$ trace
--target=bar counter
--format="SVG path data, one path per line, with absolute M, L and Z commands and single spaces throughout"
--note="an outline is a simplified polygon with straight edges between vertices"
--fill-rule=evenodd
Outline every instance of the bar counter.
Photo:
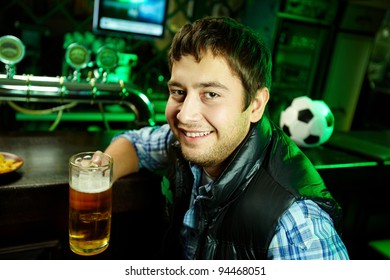
M 0 152 L 6 152 L 18 155 L 24 160 L 23 167 L 11 173 L 0 175 L 0 259 L 37 258 L 46 258 L 75 259 L 82 258 L 70 252 L 67 241 L 68 227 L 68 159 L 73 154 L 84 151 L 104 150 L 111 140 L 115 132 L 94 133 L 82 132 L 11 132 L 0 134 Z M 160 184 L 161 180 L 159 176 L 144 171 L 119 179 L 113 186 L 113 214 L 111 243 L 107 251 L 93 258 L 112 258 L 116 259 L 129 258 L 151 258 L 161 236 L 155 228 L 160 226 L 162 201 L 161 189 Z

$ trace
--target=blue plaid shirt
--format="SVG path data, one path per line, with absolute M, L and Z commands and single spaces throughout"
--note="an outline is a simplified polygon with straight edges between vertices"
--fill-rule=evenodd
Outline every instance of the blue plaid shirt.
M 278 224 L 273 238 L 268 249 L 268 259 L 283 260 L 315 260 L 324 259 L 330 260 L 350 259 L 345 246 L 334 228 L 332 220 L 327 213 L 311 200 L 302 200 L 294 203 L 289 207 L 281 217 Z M 115 137 L 124 137 L 133 143 L 139 159 L 139 168 L 145 168 L 152 171 L 166 167 L 168 163 L 167 154 L 167 148 L 173 136 L 168 124 L 156 127 L 146 127 L 139 130 L 135 130 L 127 131 Z M 184 217 L 183 226 L 197 228 L 197 221 L 194 209 L 191 203 L 187 212 Z M 197 196 L 197 191 L 202 173 L 202 169 L 195 165 L 190 167 L 195 177 L 193 192 L 193 198 Z M 207 190 L 210 187 L 211 183 L 203 187 Z

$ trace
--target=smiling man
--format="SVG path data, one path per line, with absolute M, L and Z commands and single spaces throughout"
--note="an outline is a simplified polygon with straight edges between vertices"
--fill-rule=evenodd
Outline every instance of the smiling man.
M 166 116 L 175 137 L 179 141 L 182 153 L 185 159 L 195 164 L 202 166 L 205 172 L 213 177 L 217 177 L 225 167 L 227 157 L 232 154 L 247 135 L 251 124 L 259 121 L 261 117 L 268 99 L 268 88 L 262 88 L 258 93 L 254 101 L 246 109 L 244 102 L 245 93 L 238 75 L 233 75 L 225 59 L 206 50 L 198 63 L 192 55 L 185 55 L 178 61 L 172 62 L 172 76 L 168 83 L 170 95 L 166 110 Z
M 323 181 L 311 163 L 299 149 L 267 116 L 266 111 L 271 81 L 271 56 L 258 34 L 230 18 L 205 18 L 183 26 L 175 36 L 169 54 L 171 77 L 168 83 L 169 97 L 166 108 L 166 116 L 168 124 L 125 132 L 115 137 L 105 152 L 114 158 L 114 179 L 145 168 L 152 170 L 169 169 L 171 188 L 173 195 L 173 205 L 167 205 L 170 223 L 163 246 L 161 258 L 186 259 L 348 259 L 348 253 L 338 233 L 342 211 L 326 188 Z

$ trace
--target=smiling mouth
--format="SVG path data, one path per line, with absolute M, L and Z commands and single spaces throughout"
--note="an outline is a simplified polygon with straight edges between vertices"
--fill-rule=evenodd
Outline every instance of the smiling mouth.
M 189 132 L 183 131 L 184 135 L 191 138 L 201 137 L 209 135 L 211 133 L 210 131 L 198 132 Z

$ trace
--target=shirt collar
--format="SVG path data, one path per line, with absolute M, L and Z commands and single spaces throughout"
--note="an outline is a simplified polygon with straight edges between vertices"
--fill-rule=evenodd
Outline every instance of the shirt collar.
M 198 189 L 197 190 L 201 187 L 205 189 L 208 194 L 211 190 L 211 187 L 213 183 L 213 181 L 210 182 L 204 185 L 201 185 L 202 174 L 203 172 L 203 168 L 198 165 L 191 163 L 190 162 L 190 167 L 194 177 L 194 188 Z

